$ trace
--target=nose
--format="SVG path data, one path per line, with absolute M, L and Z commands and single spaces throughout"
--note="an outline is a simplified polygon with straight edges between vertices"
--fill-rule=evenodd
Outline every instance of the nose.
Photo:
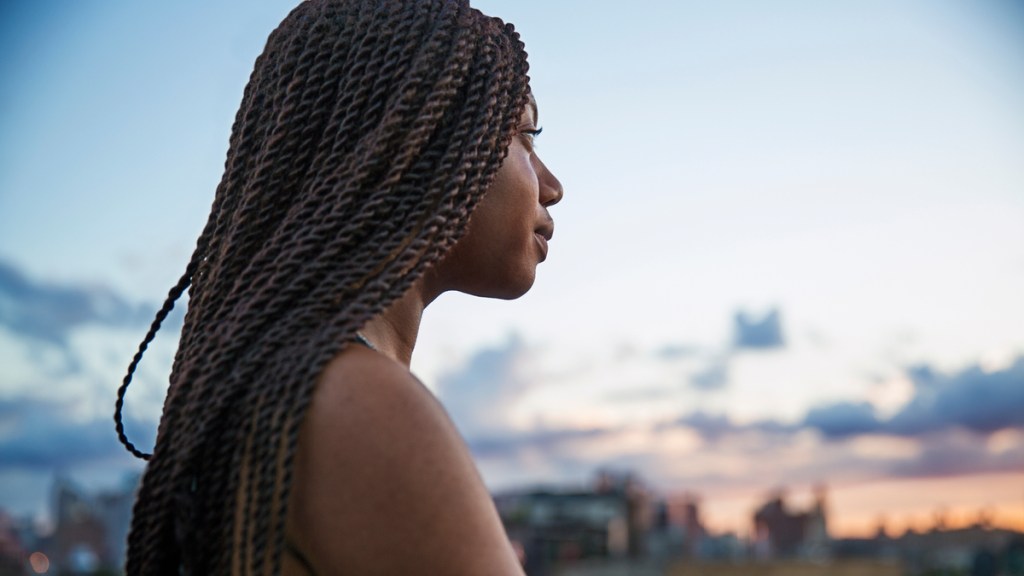
M 549 207 L 554 205 L 561 201 L 564 191 L 561 183 L 539 158 L 535 160 L 538 163 L 537 170 L 540 186 L 539 203 L 545 207 Z

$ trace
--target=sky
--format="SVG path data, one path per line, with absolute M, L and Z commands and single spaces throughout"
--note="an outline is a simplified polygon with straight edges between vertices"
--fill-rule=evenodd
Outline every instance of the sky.
M 834 533 L 870 534 L 882 518 L 891 531 L 927 527 L 941 514 L 953 525 L 987 519 L 1024 528 L 1024 205 L 1024 7 L 1005 0 L 639 2 L 488 0 L 473 5 L 516 24 L 527 46 L 542 127 L 537 150 L 565 188 L 549 256 L 531 293 L 512 303 L 447 294 L 427 309 L 412 369 L 440 397 L 476 456 L 484 479 L 495 492 L 535 485 L 584 486 L 599 468 L 633 471 L 664 498 L 699 495 L 705 521 L 715 530 L 749 531 L 751 510 L 769 493 L 784 488 L 799 505 L 819 483 L 828 486 Z M 188 261 L 221 175 L 231 123 L 256 54 L 294 1 L 188 1 L 157 5 L 119 0 L 19 0 L 0 7 L 0 279 L 0 506 L 18 514 L 42 514 L 54 473 L 98 487 L 115 485 L 140 466 L 118 446 L 111 419 L 115 390 L 152 316 Z M 175 319 L 148 353 L 127 401 L 128 431 L 144 449 L 152 443 L 175 345 Z

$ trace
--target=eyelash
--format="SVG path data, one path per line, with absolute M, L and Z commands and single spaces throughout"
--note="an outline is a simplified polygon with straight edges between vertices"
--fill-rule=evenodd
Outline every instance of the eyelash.
M 535 145 L 536 139 L 543 131 L 543 126 L 538 128 L 529 130 L 520 130 L 520 134 L 523 134 L 529 137 L 531 145 Z

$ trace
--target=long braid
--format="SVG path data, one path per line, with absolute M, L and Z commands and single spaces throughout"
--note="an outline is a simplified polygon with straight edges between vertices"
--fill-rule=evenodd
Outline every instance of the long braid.
M 188 269 L 176 289 L 190 282 L 190 304 L 186 317 L 170 380 L 177 384 L 169 389 L 164 408 L 162 423 L 175 421 L 192 380 L 180 378 L 180 370 L 187 352 L 198 348 L 191 335 L 202 335 L 205 331 L 194 329 L 201 324 L 193 318 L 204 308 L 201 294 L 196 294 L 194 287 L 207 276 L 210 269 L 217 270 L 216 265 L 218 248 L 227 226 L 223 214 L 233 212 L 240 195 L 226 193 L 233 183 L 239 181 L 250 169 L 251 151 L 258 141 L 253 135 L 254 130 L 262 124 L 266 109 L 262 104 L 262 95 L 257 92 L 257 82 L 251 80 L 244 92 L 243 101 L 232 127 L 230 150 L 225 163 L 225 175 L 217 190 L 210 217 L 199 240 Z M 150 566 L 172 565 L 178 560 L 168 558 L 167 554 L 174 549 L 161 544 L 165 537 L 155 536 L 155 531 L 168 528 L 172 509 L 166 502 L 167 490 L 162 486 L 145 487 L 145 483 L 164 476 L 166 467 L 174 462 L 173 452 L 176 447 L 169 430 L 164 429 L 157 435 L 164 438 L 162 444 L 166 455 L 149 464 L 142 491 L 151 496 L 136 500 L 133 514 L 136 524 L 129 536 L 129 549 L 153 548 L 153 552 L 138 553 L 128 558 L 128 573 L 139 573 L 135 568 L 141 558 L 146 558 Z M 120 413 L 124 392 L 134 371 L 131 365 L 119 395 L 115 419 L 121 432 Z M 182 293 L 173 289 L 163 307 L 168 310 Z M 257 59 L 253 75 L 255 79 L 264 61 L 271 55 L 268 51 Z M 147 335 L 137 356 L 139 360 L 151 335 Z M 158 313 L 154 329 L 162 319 Z
M 128 574 L 279 574 L 292 471 L 299 430 L 321 369 L 353 339 L 355 331 L 402 294 L 463 235 L 470 215 L 499 168 L 529 93 L 525 50 L 514 29 L 469 7 L 467 0 L 308 0 L 294 9 L 270 37 L 255 66 L 233 126 L 223 179 L 218 186 L 210 216 L 185 274 L 172 291 L 143 342 L 118 395 L 116 422 L 120 439 L 130 447 L 119 418 L 125 390 L 139 359 L 175 300 L 189 287 L 189 304 L 155 446 L 135 506 L 126 567 Z

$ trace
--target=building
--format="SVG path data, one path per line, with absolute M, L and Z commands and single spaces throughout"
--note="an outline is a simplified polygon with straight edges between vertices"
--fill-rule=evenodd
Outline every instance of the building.
M 852 538 L 836 540 L 833 544 L 833 554 L 838 560 L 857 559 L 887 559 L 898 560 L 907 574 L 924 574 L 950 570 L 962 573 L 987 573 L 979 566 L 986 563 L 1003 570 L 1003 575 L 1024 576 L 1024 534 L 1010 530 L 990 526 L 983 522 L 960 528 L 948 528 L 938 521 L 933 528 L 922 532 L 909 529 L 901 535 L 890 538 L 882 528 L 873 538 Z
M 18 531 L 18 526 L 12 517 L 4 511 L 0 509 L 0 574 L 23 574 L 27 565 L 28 554 L 24 547 Z
M 805 511 L 791 511 L 787 506 L 782 492 L 776 492 L 755 511 L 753 521 L 753 542 L 755 555 L 762 559 L 790 559 L 825 560 L 830 557 L 830 540 L 827 526 L 826 495 L 824 487 L 817 487 L 815 491 L 815 501 L 811 508 Z
M 590 558 L 638 558 L 647 555 L 647 536 L 654 518 L 649 492 L 631 475 L 617 475 L 605 472 L 599 474 L 592 489 L 540 489 L 504 493 L 494 497 L 496 506 L 511 540 L 521 546 L 525 556 L 527 572 L 531 574 L 546 574 L 553 566 Z
M 56 572 L 90 573 L 100 569 L 118 569 L 124 565 L 127 537 L 135 491 L 139 477 L 135 474 L 127 479 L 121 489 L 97 494 L 88 494 L 65 477 L 57 477 L 53 493 L 53 505 L 55 526 L 54 533 L 43 543 L 44 551 Z

